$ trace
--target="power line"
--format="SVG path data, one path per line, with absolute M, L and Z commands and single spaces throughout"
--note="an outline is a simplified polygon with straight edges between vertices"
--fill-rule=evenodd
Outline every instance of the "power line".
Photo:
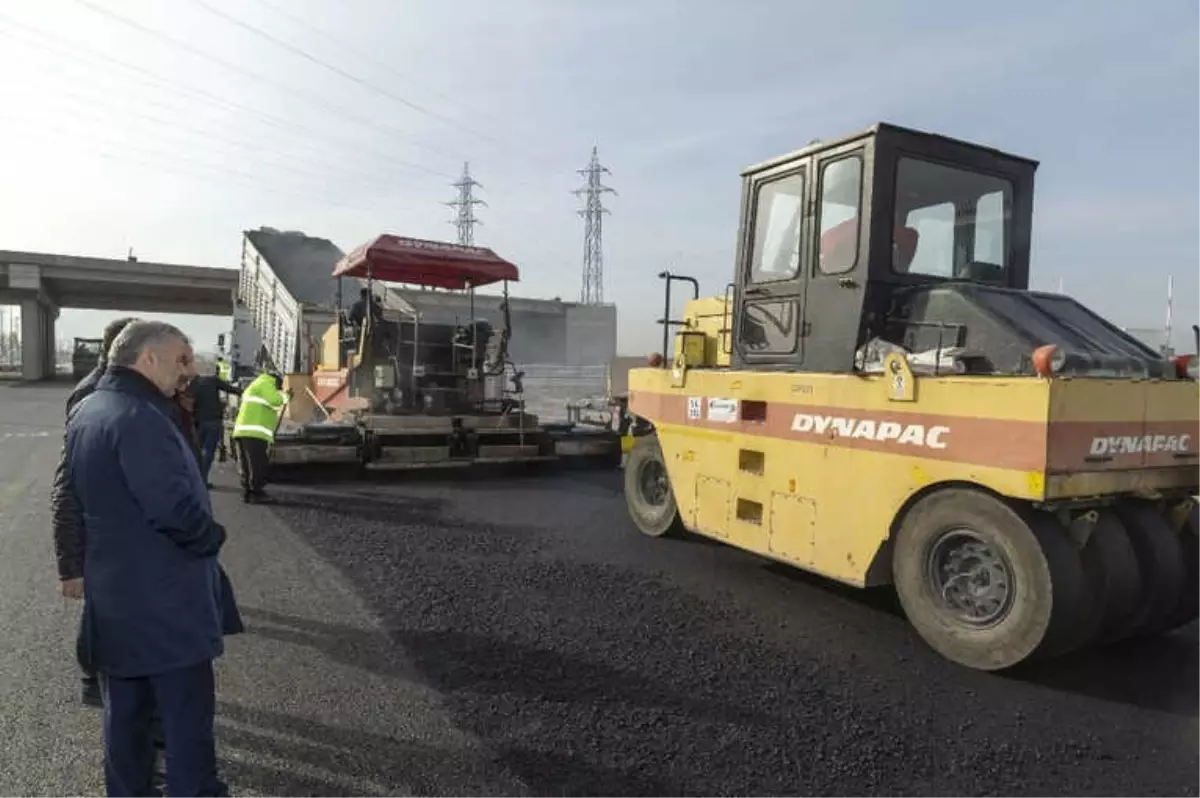
M 298 16 L 267 0 L 258 0 L 259 4 L 278 16 L 288 18 L 296 24 L 349 51 L 355 52 L 356 60 L 371 64 L 399 79 L 414 82 L 411 77 L 404 74 L 387 64 L 371 57 L 358 42 L 351 42 L 336 36 L 309 23 Z M 471 128 L 454 119 L 430 112 L 403 98 L 393 97 L 406 106 L 444 122 L 457 126 L 467 132 L 511 150 L 518 151 L 509 142 Z M 278 44 L 310 60 L 317 60 L 300 48 L 278 39 L 244 22 L 235 20 L 228 14 L 215 10 L 203 0 L 193 1 L 241 26 L 254 31 L 274 41 Z M 474 113 L 454 98 L 425 84 L 424 89 L 431 94 L 470 113 Z M 324 66 L 389 96 L 394 96 L 374 84 L 370 84 L 359 78 L 347 75 L 344 71 L 334 66 L 318 61 Z M 534 156 L 535 160 L 541 161 L 540 156 Z
M 343 117 L 374 128 L 388 135 L 402 134 L 406 136 L 412 145 L 445 157 L 451 157 L 448 153 L 415 140 L 405 131 L 350 112 L 345 109 L 329 103 L 318 95 L 296 89 L 262 74 L 228 61 L 154 28 L 149 27 L 88 0 L 73 0 L 78 4 L 94 12 L 146 34 L 160 39 L 228 69 L 275 87 L 289 94 L 334 112 Z
M 590 163 L 586 168 L 577 171 L 586 177 L 586 184 L 572 193 L 585 198 L 584 205 L 578 212 L 584 219 L 584 247 L 582 284 L 580 296 L 581 304 L 594 305 L 603 303 L 603 253 L 602 242 L 603 216 L 610 212 L 602 205 L 602 194 L 617 192 L 601 183 L 603 174 L 611 174 L 610 170 L 600 164 L 597 147 L 593 147 Z
M 474 227 L 483 223 L 474 216 L 474 206 L 487 206 L 486 202 L 473 196 L 473 188 L 483 187 L 470 176 L 469 163 L 464 162 L 462 177 L 452 185 L 458 189 L 457 198 L 445 204 L 455 209 L 455 218 L 450 223 L 456 226 L 458 244 L 466 246 L 474 246 Z
M 185 94 L 220 108 L 242 112 L 237 118 L 254 117 L 274 126 L 297 134 L 299 142 L 315 149 L 312 139 L 320 137 L 353 147 L 350 153 L 361 157 L 363 151 L 370 148 L 360 142 L 336 137 L 228 98 L 185 83 L 62 37 L 22 23 L 0 12 L 0 19 L 22 32 L 37 37 L 38 41 L 18 37 L 24 44 L 65 57 L 54 64 L 54 71 L 70 76 L 60 68 L 67 61 L 115 66 L 140 82 L 159 90 Z M 287 170 L 289 178 L 304 171 L 293 164 L 280 164 L 263 159 L 257 162 L 252 173 L 181 156 L 178 152 L 166 152 L 142 149 L 140 153 L 162 158 L 169 163 L 141 160 L 129 156 L 140 152 L 125 140 L 113 144 L 122 150 L 100 150 L 95 154 L 105 159 L 147 167 L 157 172 L 195 177 L 224 185 L 239 184 L 255 190 L 295 198 L 295 191 L 273 189 L 262 182 L 272 176 L 262 174 L 258 166 L 272 166 Z M 169 129 L 205 137 L 205 146 L 213 150 L 212 141 L 224 140 L 234 146 L 261 152 L 267 148 L 211 133 L 198 127 L 181 125 L 173 121 L 139 111 L 124 111 L 128 115 L 143 118 Z M 412 168 L 441 176 L 444 172 L 397 159 L 389 153 L 374 150 L 383 158 L 404 168 Z M 180 45 L 176 40 L 132 21 L 118 18 L 136 29 L 166 39 L 170 44 Z M 363 207 L 329 199 L 323 192 L 312 199 L 354 210 L 369 210 Z M 198 54 L 225 66 L 261 78 L 253 73 L 202 52 Z M 191 109 L 179 110 L 163 103 L 147 102 L 175 113 L 187 114 Z M 82 0 L 78 2 L 111 17 L 119 17 Z M 205 173 L 187 169 L 188 164 L 211 171 Z M 15 30 L 0 28 L 0 34 L 13 36 Z M 46 41 L 65 43 L 70 48 L 56 47 Z M 326 179 L 324 175 L 308 170 L 313 176 Z M 95 104 L 95 98 L 88 97 L 86 101 Z M 88 72 L 84 80 L 94 77 Z M 54 130 L 60 136 L 64 131 Z M 475 219 L 472 224 L 482 223 Z
M 474 130 L 452 118 L 441 115 L 410 100 L 310 53 L 306 50 L 213 6 L 205 0 L 191 0 L 197 5 L 211 13 L 287 51 L 357 84 L 392 100 L 416 112 L 479 137 L 505 146 L 504 143 L 485 133 Z
M 280 6 L 267 0 L 256 0 L 259 4 L 278 16 L 288 18 L 295 24 L 335 44 L 348 51 L 354 52 L 356 60 L 373 65 L 397 78 L 411 82 L 416 82 L 409 76 L 400 72 L 393 67 L 383 62 L 373 58 L 365 51 L 360 42 L 351 41 L 334 35 L 311 24 L 292 12 L 285 10 Z M 458 100 L 427 85 L 422 86 L 428 93 L 465 110 L 469 110 L 460 105 Z
M 499 228 L 494 228 L 488 238 L 511 242 L 509 249 L 532 253 L 537 257 L 525 260 L 537 260 L 546 264 L 553 264 L 562 262 L 562 254 L 552 253 L 543 241 L 533 236 L 521 233 L 521 224 L 513 220 L 513 218 L 495 208 L 489 207 L 489 216 L 502 224 Z M 513 233 L 513 238 L 509 238 L 504 231 L 511 229 Z
M 301 140 L 310 146 L 312 138 L 320 138 L 350 147 L 349 153 L 358 155 L 367 152 L 405 168 L 421 171 L 437 176 L 453 178 L 452 174 L 423 165 L 399 159 L 392 154 L 355 140 L 331 135 L 323 131 L 317 131 L 291 120 L 265 112 L 253 106 L 237 102 L 213 93 L 158 74 L 135 64 L 115 58 L 107 54 L 24 24 L 0 13 L 0 20 L 43 39 L 65 43 L 69 48 L 58 47 L 37 41 L 23 40 L 24 44 L 61 55 L 70 60 L 89 59 L 93 62 L 112 64 L 128 72 L 145 84 L 163 87 L 195 96 L 205 102 L 253 116 L 281 129 L 298 134 Z M 12 37 L 13 31 L 0 29 L 0 34 Z
M 118 142 L 100 140 L 92 135 L 82 144 L 98 157 L 117 162 L 147 167 L 156 174 L 167 173 L 195 178 L 227 188 L 237 186 L 294 199 L 298 198 L 315 200 L 321 204 L 360 212 L 373 213 L 378 210 L 333 199 L 326 193 L 298 193 L 299 186 L 273 187 L 262 182 L 263 176 L 231 167 L 215 165 L 174 152 L 168 152 L 141 147 L 131 147 L 127 141 Z M 41 133 L 69 142 L 73 148 L 81 148 L 81 141 L 66 134 L 58 127 L 42 125 Z M 0 119 L 16 123 L 14 129 L 22 131 L 39 128 L 40 119 L 22 119 L 14 116 L 0 115 Z M 138 154 L 164 159 L 160 161 L 134 157 Z M 95 146 L 96 144 L 107 145 L 116 149 Z M 306 192 L 311 189 L 306 187 L 300 190 Z
M 187 125 L 140 110 L 116 107 L 101 101 L 90 95 L 59 88 L 53 96 L 70 97 L 99 109 L 111 111 L 120 115 L 124 118 L 145 120 L 174 133 L 191 134 L 203 140 L 203 148 L 210 150 L 215 154 L 228 157 L 238 157 L 238 153 L 212 146 L 214 142 L 227 144 L 233 147 L 255 155 L 255 168 L 274 167 L 289 173 L 307 174 L 324 182 L 347 177 L 365 179 L 366 185 L 381 189 L 394 184 L 384 175 L 369 175 L 339 168 L 334 171 L 314 169 L 310 166 L 316 162 L 309 161 L 310 168 L 306 168 L 304 160 L 293 158 L 284 163 L 258 155 L 262 153 L 269 155 L 278 153 L 278 148 L 248 142 L 199 127 Z M 165 104 L 143 100 L 141 104 L 159 107 L 179 114 L 178 109 Z M 83 114 L 101 122 L 110 119 L 102 113 Z M 67 105 L 67 110 L 79 114 L 81 109 Z M 328 163 L 317 163 L 326 167 Z
M 175 121 L 187 112 L 153 99 L 136 99 L 140 106 L 159 106 L 174 116 L 166 118 L 139 109 L 115 106 L 97 98 L 114 94 L 109 87 L 94 82 L 102 91 L 82 93 L 59 87 L 47 91 L 42 96 L 61 98 L 72 97 L 93 107 L 84 108 L 68 103 L 61 108 L 48 107 L 46 114 L 40 114 L 19 96 L 11 96 L 10 109 L 25 108 L 35 114 L 8 115 L 20 127 L 45 127 L 52 119 L 60 124 L 51 130 L 55 136 L 68 137 L 61 125 L 73 115 L 80 121 L 79 128 L 90 130 L 91 151 L 103 159 L 147 167 L 155 172 L 195 177 L 227 187 L 245 186 L 260 191 L 295 198 L 296 192 L 263 185 L 264 181 L 279 180 L 263 167 L 272 167 L 291 180 L 302 175 L 311 175 L 320 186 L 313 198 L 323 197 L 329 204 L 354 210 L 371 211 L 363 206 L 328 199 L 328 191 L 323 188 L 336 176 L 301 167 L 297 162 L 281 163 L 264 158 L 256 158 L 248 171 L 229 168 L 228 164 L 214 163 L 193 156 L 210 151 L 215 156 L 238 156 L 213 144 L 221 142 L 252 152 L 274 152 L 271 148 L 248 143 L 235 137 L 223 136 L 200 127 L 181 124 Z M 173 148 L 167 151 L 142 148 L 119 133 L 120 142 L 106 141 L 95 135 L 95 121 L 120 121 L 130 118 L 147 120 L 175 134 L 192 135 L 204 142 L 193 145 L 190 139 L 181 151 L 188 154 L 181 156 L 176 144 L 164 141 L 161 146 Z M 385 186 L 369 180 L 361 189 L 355 184 L 346 189 L 359 195 Z M 51 64 L 49 70 L 73 78 L 57 64 Z M 95 148 L 96 143 L 124 148 L 125 153 L 106 147 Z M 131 152 L 163 160 L 130 157 Z M 485 203 L 470 196 L 471 205 Z M 368 177 L 350 172 L 345 177 Z M 305 186 L 301 191 L 312 192 L 311 187 Z M 199 173 L 196 168 L 210 171 Z

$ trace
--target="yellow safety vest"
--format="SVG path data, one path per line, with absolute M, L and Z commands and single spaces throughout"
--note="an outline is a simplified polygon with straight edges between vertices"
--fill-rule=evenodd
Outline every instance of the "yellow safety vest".
M 273 444 L 275 429 L 278 423 L 279 415 L 286 402 L 285 398 L 276 387 L 274 377 L 265 373 L 258 376 L 245 390 L 241 396 L 237 416 L 231 438 L 256 438 Z

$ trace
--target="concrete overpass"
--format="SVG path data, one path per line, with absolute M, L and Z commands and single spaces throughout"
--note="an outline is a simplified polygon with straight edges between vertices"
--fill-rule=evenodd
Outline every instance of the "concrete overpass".
M 55 322 L 61 308 L 113 310 L 147 313 L 175 313 L 231 316 L 239 275 L 239 270 L 40 253 L 0 250 L 0 304 L 20 305 L 22 322 L 22 377 L 31 381 L 54 375 Z

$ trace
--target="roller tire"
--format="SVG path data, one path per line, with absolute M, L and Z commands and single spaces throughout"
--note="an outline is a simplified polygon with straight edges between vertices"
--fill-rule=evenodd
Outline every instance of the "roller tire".
M 1179 532 L 1179 540 L 1182 551 L 1185 574 L 1184 584 L 1179 601 L 1166 623 L 1166 629 L 1174 629 L 1189 623 L 1200 617 L 1200 507 L 1193 505 L 1186 522 Z
M 1153 635 L 1167 629 L 1184 589 L 1186 574 L 1179 537 L 1153 504 L 1143 501 L 1130 500 L 1117 503 L 1115 511 L 1125 528 L 1137 558 L 1143 586 L 1138 612 L 1127 630 L 1126 637 L 1139 637 Z
M 1099 518 L 1080 554 L 1094 604 L 1090 622 L 1081 629 L 1079 645 L 1110 642 L 1123 636 L 1136 620 L 1142 589 L 1142 579 L 1136 554 L 1125 528 L 1114 512 L 1105 509 L 1100 511 Z
M 630 516 L 638 530 L 650 537 L 677 537 L 685 531 L 672 488 L 668 480 L 665 499 L 660 505 L 648 500 L 644 492 L 642 480 L 648 468 L 661 467 L 665 475 L 666 467 L 662 452 L 656 435 L 647 435 L 637 439 L 629 452 L 624 469 L 624 492 Z
M 1071 645 L 1089 612 L 1087 582 L 1080 557 L 1063 527 L 1050 515 L 1019 509 L 994 496 L 974 489 L 945 489 L 921 499 L 905 516 L 897 533 L 893 557 L 893 580 L 907 617 L 924 640 L 943 657 L 970 668 L 988 671 L 1010 668 L 1034 656 L 1057 652 Z M 989 627 L 979 629 L 955 617 L 936 590 L 929 561 L 936 543 L 956 528 L 968 528 L 1004 559 L 1009 574 L 1010 598 L 1008 611 Z

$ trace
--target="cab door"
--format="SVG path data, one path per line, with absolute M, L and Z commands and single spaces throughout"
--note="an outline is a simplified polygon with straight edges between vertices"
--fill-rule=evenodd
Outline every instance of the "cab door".
M 860 142 L 820 152 L 813 160 L 812 173 L 814 204 L 811 247 L 813 261 L 806 287 L 806 304 L 814 310 L 808 315 L 805 370 L 829 373 L 844 373 L 853 369 L 867 279 L 867 234 L 869 230 L 869 203 L 864 202 L 866 164 L 864 145 Z
M 733 362 L 734 368 L 781 369 L 796 368 L 803 362 L 805 328 L 804 317 L 811 230 L 810 159 L 806 158 L 750 178 L 744 193 L 743 224 L 737 292 L 738 317 L 735 321 Z

